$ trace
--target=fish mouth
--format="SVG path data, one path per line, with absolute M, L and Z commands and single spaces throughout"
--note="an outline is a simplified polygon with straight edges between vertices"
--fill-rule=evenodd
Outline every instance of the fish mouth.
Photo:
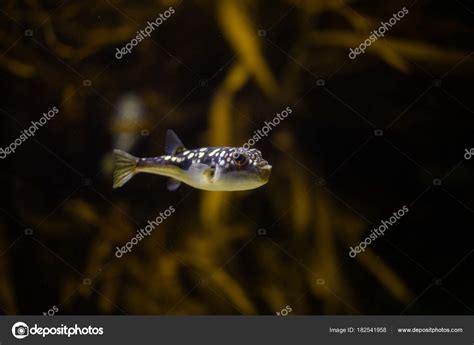
M 267 163 L 269 162 L 264 161 L 260 163 L 259 162 L 258 166 L 260 177 L 263 181 L 268 181 L 269 179 L 272 167 L 272 166 Z

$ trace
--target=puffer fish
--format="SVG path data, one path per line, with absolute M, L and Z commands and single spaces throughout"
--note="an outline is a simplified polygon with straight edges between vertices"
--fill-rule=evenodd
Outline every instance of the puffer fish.
M 120 188 L 138 173 L 150 173 L 172 178 L 168 182 L 168 190 L 173 191 L 179 188 L 180 184 L 184 183 L 194 188 L 211 191 L 240 191 L 254 189 L 268 183 L 272 167 L 263 159 L 260 151 L 256 149 L 248 149 L 237 147 L 205 147 L 197 149 L 186 149 L 174 131 L 168 130 L 166 136 L 165 151 L 166 155 L 148 158 L 139 158 L 121 150 L 114 150 L 115 160 L 115 166 L 113 188 Z

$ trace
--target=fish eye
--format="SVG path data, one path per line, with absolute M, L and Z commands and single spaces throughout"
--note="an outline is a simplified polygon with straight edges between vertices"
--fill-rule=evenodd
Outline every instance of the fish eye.
M 246 155 L 243 153 L 235 152 L 232 154 L 233 158 L 233 159 L 237 166 L 243 166 L 247 164 L 249 160 L 247 155 Z

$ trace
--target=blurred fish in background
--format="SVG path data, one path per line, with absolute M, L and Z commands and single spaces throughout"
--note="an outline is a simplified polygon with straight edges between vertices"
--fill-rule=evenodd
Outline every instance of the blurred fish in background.
M 109 128 L 112 134 L 113 147 L 126 151 L 132 151 L 141 139 L 148 134 L 146 129 L 149 122 L 147 116 L 145 104 L 142 97 L 135 92 L 127 92 L 120 97 L 117 101 L 112 118 L 111 117 Z M 113 170 L 113 156 L 111 152 L 105 155 L 102 162 L 103 172 L 107 175 L 111 175 Z
M 118 99 L 116 110 L 111 122 L 110 128 L 114 134 L 114 142 L 113 146 L 122 150 L 131 150 L 140 139 L 142 130 L 144 130 L 146 124 L 145 115 L 145 106 L 142 99 L 135 93 L 131 92 L 125 94 Z

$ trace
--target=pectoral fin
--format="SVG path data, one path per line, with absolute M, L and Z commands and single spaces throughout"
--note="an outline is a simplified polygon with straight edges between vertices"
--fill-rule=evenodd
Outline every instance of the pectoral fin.
M 220 178 L 222 174 L 223 169 L 219 166 L 213 166 L 211 167 L 207 167 L 209 168 L 205 171 L 205 175 L 209 183 L 216 183 Z
M 197 181 L 201 183 L 207 183 L 211 182 L 214 177 L 215 173 L 215 168 L 209 166 L 201 163 L 193 163 L 188 169 L 188 176 L 195 181 Z
M 213 183 L 217 182 L 220 178 L 222 174 L 223 169 L 222 169 L 219 165 L 213 168 L 212 167 L 213 172 L 211 178 L 211 183 Z

